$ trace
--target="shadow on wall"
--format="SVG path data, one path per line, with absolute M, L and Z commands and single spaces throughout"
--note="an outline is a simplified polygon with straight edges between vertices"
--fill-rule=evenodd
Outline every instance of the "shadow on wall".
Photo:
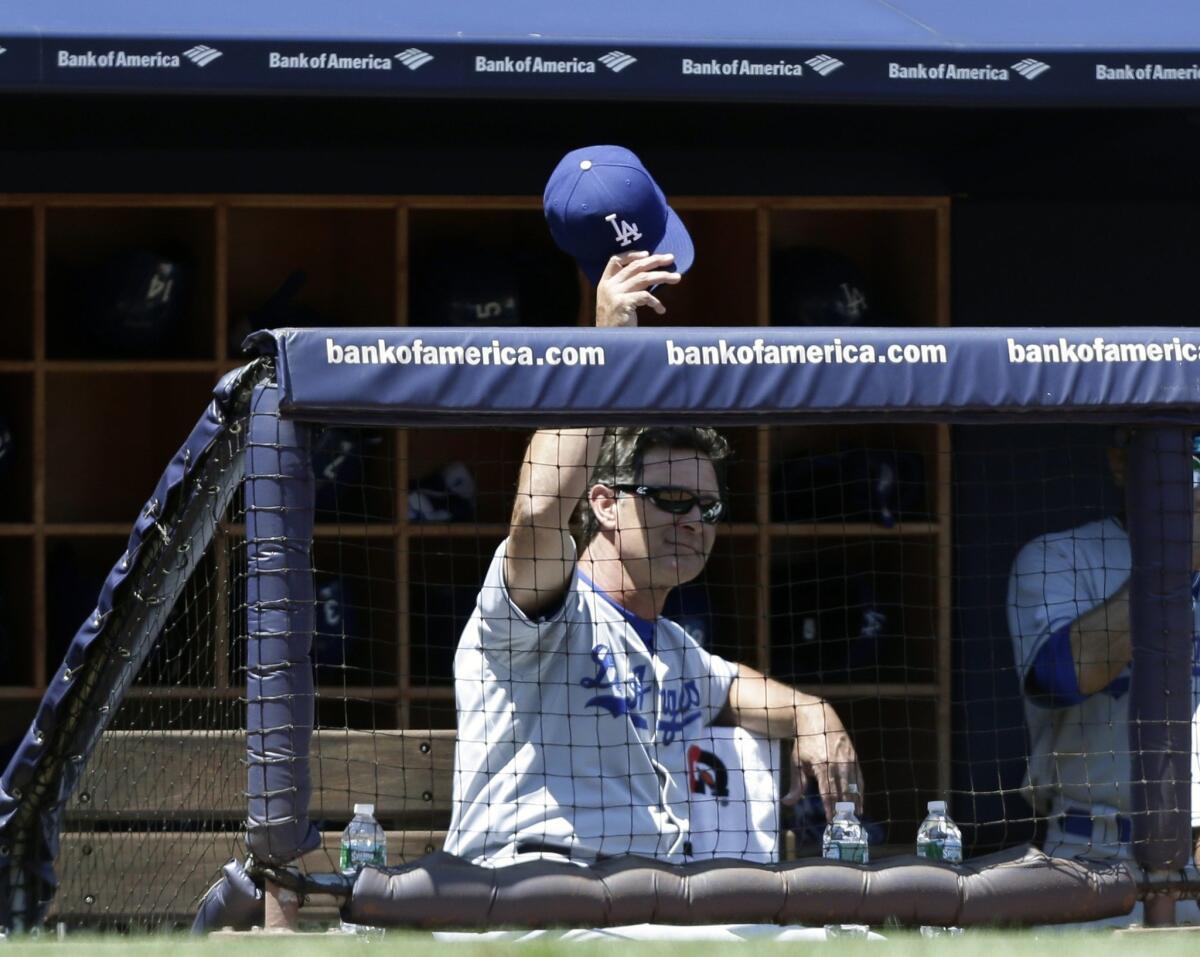
M 1037 825 L 1031 807 L 1016 793 L 1024 778 L 1028 747 L 1023 707 L 1006 618 L 1007 581 L 1012 561 L 1023 544 L 1042 533 L 1070 528 L 1123 510 L 1123 497 L 1109 476 L 1104 452 L 1109 432 L 1106 427 L 1060 424 L 1020 426 L 962 426 L 954 428 L 954 572 L 952 778 L 954 815 L 973 854 L 1037 839 Z

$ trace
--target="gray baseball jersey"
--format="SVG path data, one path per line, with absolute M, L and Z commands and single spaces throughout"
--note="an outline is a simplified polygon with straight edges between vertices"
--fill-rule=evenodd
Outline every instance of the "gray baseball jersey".
M 1119 819 L 1131 810 L 1130 787 L 1129 703 L 1130 673 L 1128 665 L 1112 684 L 1076 704 L 1055 708 L 1042 706 L 1025 696 L 1025 711 L 1030 737 L 1030 757 L 1025 785 L 1035 809 L 1051 818 L 1047 849 L 1053 844 L 1086 845 L 1093 856 L 1121 856 L 1127 848 L 1127 825 Z M 1014 562 L 1009 580 L 1007 608 L 1016 664 L 1023 686 L 1040 650 L 1051 635 L 1108 599 L 1125 584 L 1132 570 L 1128 535 L 1117 521 L 1111 518 L 1035 538 L 1022 548 Z M 1192 824 L 1200 826 L 1200 770 L 1197 766 L 1197 727 L 1200 711 L 1194 708 L 1192 774 Z M 1059 825 L 1066 815 L 1081 816 L 1080 812 L 1095 819 L 1092 836 L 1066 831 Z M 1200 686 L 1193 666 L 1193 702 L 1200 705 Z M 1200 636 L 1200 616 L 1193 633 Z
M 478 863 L 507 863 L 529 854 L 563 849 L 572 860 L 591 861 L 598 855 L 638 854 L 682 863 L 688 828 L 673 790 L 686 744 L 699 737 L 726 702 L 737 666 L 705 651 L 676 624 L 662 617 L 652 623 L 633 618 L 576 571 L 560 609 L 547 620 L 531 621 L 511 602 L 503 580 L 504 542 L 493 557 L 473 613 L 460 639 L 454 666 L 458 723 L 453 790 L 453 813 L 445 850 Z

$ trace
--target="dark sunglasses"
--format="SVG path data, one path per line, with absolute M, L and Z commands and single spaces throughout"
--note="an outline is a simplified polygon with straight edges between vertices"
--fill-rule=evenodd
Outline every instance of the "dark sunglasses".
M 720 519 L 724 511 L 724 502 L 718 498 L 702 498 L 684 489 L 673 487 L 655 487 L 643 485 L 618 484 L 612 487 L 618 491 L 631 492 L 641 497 L 649 499 L 655 506 L 673 515 L 685 515 L 694 507 L 699 507 L 701 521 L 706 524 L 716 524 Z

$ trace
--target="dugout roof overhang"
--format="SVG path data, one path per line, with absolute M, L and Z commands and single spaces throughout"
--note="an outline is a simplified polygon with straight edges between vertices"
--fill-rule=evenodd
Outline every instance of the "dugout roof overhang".
M 406 0 L 344 0 L 340 2 L 209 0 L 203 4 L 168 4 L 152 0 L 9 0 L 0 9 L 0 91 L 24 91 L 377 95 L 400 97 L 622 99 L 1050 107 L 1073 106 L 1195 106 L 1200 104 L 1200 6 L 1186 0 L 1058 0 L 1002 0 L 983 5 L 946 0 L 663 0 L 653 5 L 564 3 L 559 0 L 453 0 L 444 4 Z

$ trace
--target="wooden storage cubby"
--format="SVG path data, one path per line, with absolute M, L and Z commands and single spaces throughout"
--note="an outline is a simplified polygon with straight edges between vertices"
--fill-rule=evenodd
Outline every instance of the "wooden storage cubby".
M 0 262 L 0 312 L 4 320 L 4 334 L 0 339 L 0 361 L 33 359 L 34 329 L 35 244 L 33 238 L 33 214 L 31 206 L 16 205 L 8 207 L 0 206 L 0 249 L 5 250 Z
M 407 287 L 405 322 L 409 325 L 447 325 L 463 322 L 485 326 L 501 326 L 514 322 L 534 326 L 561 326 L 587 323 L 591 305 L 579 281 L 574 262 L 553 244 L 540 207 L 483 199 L 474 204 L 450 209 L 421 205 L 409 210 L 407 234 Z
M 760 288 L 760 252 L 757 241 L 758 217 L 753 206 L 737 204 L 728 208 L 679 210 L 684 218 L 695 248 L 695 262 L 680 284 L 662 287 L 654 291 L 667 310 L 661 317 L 645 309 L 644 325 L 732 326 L 755 324 L 766 291 Z
M 54 359 L 88 359 L 100 356 L 112 359 L 211 359 L 214 322 L 214 212 L 208 205 L 140 205 L 95 207 L 82 204 L 47 209 L 45 225 L 45 355 Z M 107 325 L 106 310 L 119 295 L 128 294 L 141 260 L 131 263 L 123 257 L 139 254 L 176 265 L 184 288 L 177 293 L 179 308 L 170 320 L 153 326 L 153 335 L 146 338 L 135 328 L 118 333 Z
M 131 526 L 160 474 L 189 433 L 211 399 L 212 373 L 155 371 L 133 368 L 119 372 L 47 372 L 45 376 L 45 517 L 48 522 Z
M 820 535 L 813 537 L 776 537 L 771 554 L 770 623 L 771 644 L 770 671 L 793 684 L 816 689 L 840 686 L 863 689 L 883 686 L 934 695 L 937 679 L 937 542 L 933 536 L 864 536 Z
M 238 358 L 243 338 L 269 303 L 275 302 L 273 325 L 384 326 L 396 324 L 397 223 L 395 209 L 386 203 L 269 203 L 231 206 L 225 220 L 225 281 L 227 292 L 227 356 Z M 296 292 L 291 297 L 279 296 L 286 282 L 295 275 Z
M 101 577 L 119 556 L 129 527 L 165 465 L 204 408 L 215 380 L 238 362 L 243 334 L 291 274 L 303 269 L 308 276 L 282 314 L 294 325 L 429 325 L 442 278 L 511 262 L 540 268 L 552 291 L 524 295 L 521 305 L 531 324 L 590 324 L 594 302 L 591 287 L 549 240 L 539 197 L 179 196 L 7 196 L 0 200 L 0 240 L 9 252 L 0 268 L 0 291 L 9 321 L 0 353 L 0 408 L 26 436 L 0 508 L 0 564 L 27 605 L 0 689 L 0 707 L 20 710 L 42 692 L 66 640 L 49 628 L 62 603 L 51 582 L 50 553 L 58 541 L 82 546 Z M 730 512 L 706 575 L 715 650 L 767 670 L 776 664 L 784 577 L 821 568 L 820 556 L 838 554 L 841 568 L 869 560 L 901 609 L 887 664 L 862 677 L 814 686 L 845 707 L 868 766 L 868 813 L 886 785 L 889 805 L 874 812 L 914 826 L 922 802 L 945 794 L 949 785 L 950 575 L 949 439 L 945 426 L 852 426 L 732 428 Z M 422 584 L 439 578 L 471 592 L 504 531 L 525 436 L 509 429 L 380 432 L 361 469 L 368 489 L 352 501 L 336 498 L 318 511 L 317 565 L 365 587 L 369 609 L 355 625 L 369 632 L 342 669 L 321 669 L 317 710 L 321 723 L 357 727 L 454 727 L 448 649 L 425 640 L 449 641 L 442 612 L 429 606 Z M 852 257 L 868 278 L 874 320 L 881 324 L 939 326 L 949 323 L 949 201 L 941 198 L 805 197 L 673 197 L 696 243 L 696 263 L 679 287 L 659 289 L 668 314 L 643 314 L 644 325 L 772 325 L 772 271 L 780 251 L 811 244 Z M 74 277 L 123 248 L 155 248 L 188 259 L 194 280 L 175 345 L 154 355 L 98 354 L 79 347 L 79 315 L 72 311 Z M 777 469 L 786 460 L 873 445 L 911 450 L 922 463 L 920 508 L 893 527 L 836 516 L 791 518 L 778 507 Z M 408 521 L 408 485 L 456 459 L 469 463 L 478 487 L 475 522 L 432 524 Z M 188 694 L 229 700 L 244 679 L 227 640 L 221 666 L 183 681 Z

